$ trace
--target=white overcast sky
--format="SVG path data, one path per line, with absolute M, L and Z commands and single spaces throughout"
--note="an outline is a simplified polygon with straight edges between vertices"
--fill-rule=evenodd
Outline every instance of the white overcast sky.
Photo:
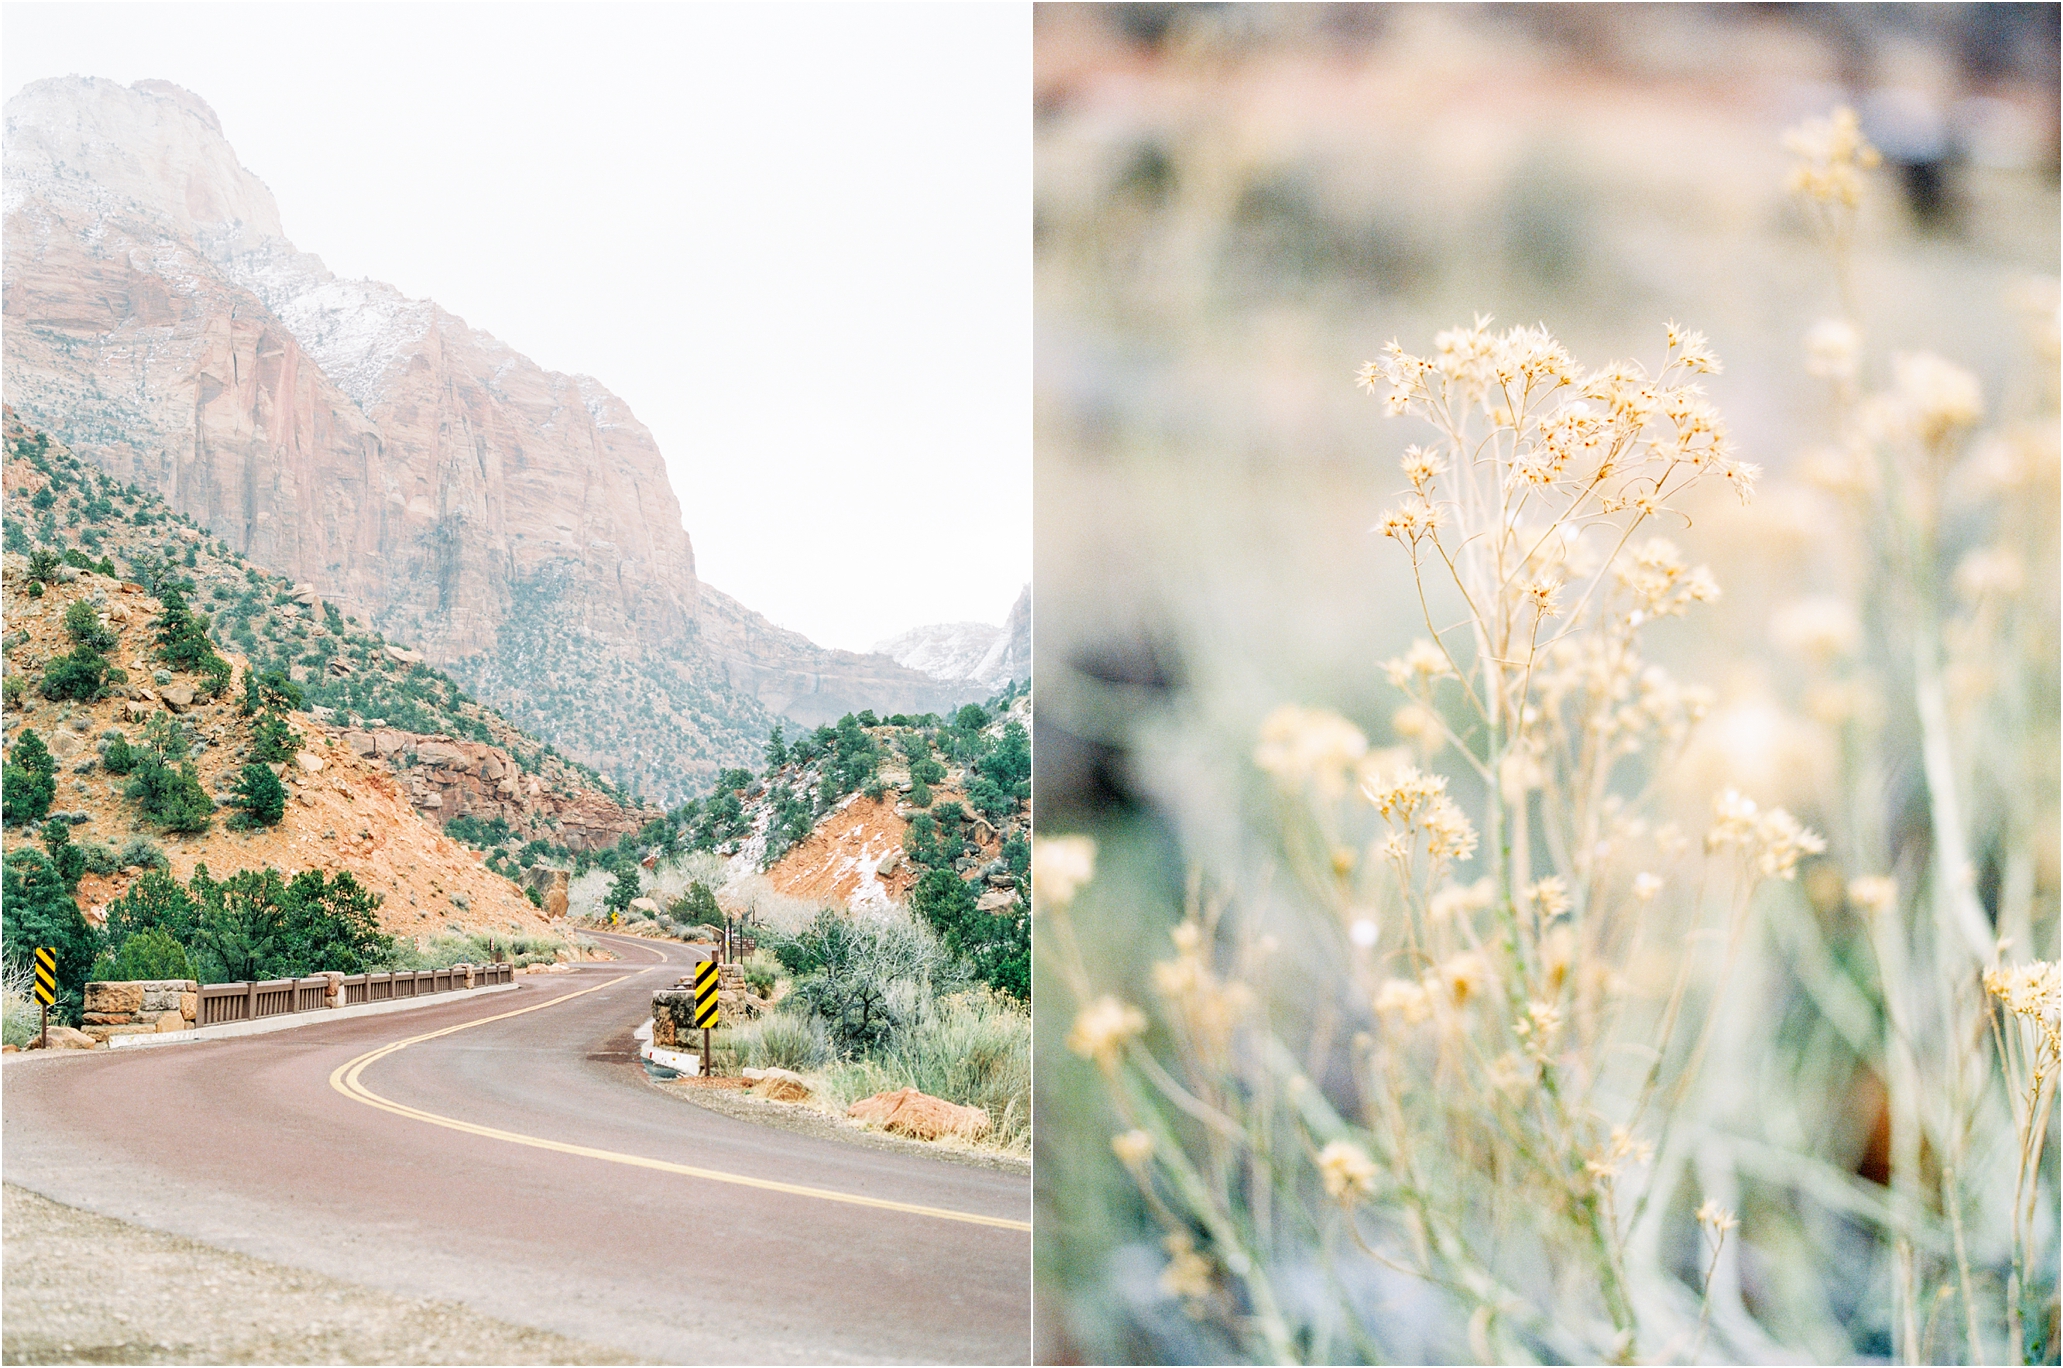
M 1000 621 L 1031 572 L 1031 315 L 1030 6 L 1009 4 L 7 4 L 0 11 L 0 68 L 8 95 L 47 75 L 170 79 L 211 103 L 242 163 L 274 191 L 288 236 L 343 277 L 371 277 L 436 302 L 554 370 L 590 374 L 626 400 L 659 440 L 705 580 L 823 644 L 857 649 L 924 622 Z

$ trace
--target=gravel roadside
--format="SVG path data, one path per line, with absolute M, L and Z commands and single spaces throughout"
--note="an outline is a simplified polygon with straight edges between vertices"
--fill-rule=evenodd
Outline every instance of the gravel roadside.
M 620 1352 L 486 1317 L 453 1303 L 403 1298 L 224 1250 L 66 1206 L 10 1184 L 0 1188 L 4 1245 L 0 1245 L 0 1361 L 7 1363 L 223 1363 L 613 1364 L 636 1361 Z
M 807 1103 L 786 1103 L 758 1097 L 739 1089 L 692 1085 L 688 1080 L 660 1080 L 645 1076 L 647 1085 L 668 1095 L 733 1118 L 862 1147 L 921 1155 L 974 1168 L 1030 1174 L 1030 1155 L 945 1141 L 929 1142 L 870 1129 Z

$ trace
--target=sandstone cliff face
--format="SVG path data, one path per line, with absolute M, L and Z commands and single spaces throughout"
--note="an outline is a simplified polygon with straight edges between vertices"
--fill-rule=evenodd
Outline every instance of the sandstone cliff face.
M 665 798 L 683 797 L 720 765 L 752 758 L 776 711 L 811 724 L 859 707 L 891 711 L 948 706 L 968 696 L 884 658 L 825 651 L 705 589 L 655 441 L 621 401 L 593 379 L 550 373 L 458 317 L 375 282 L 340 280 L 286 238 L 270 191 L 239 164 L 210 108 L 173 85 L 68 78 L 34 83 L 6 103 L 4 351 L 8 402 L 113 475 L 156 491 L 236 548 L 419 649 L 517 721 L 616 777 Z

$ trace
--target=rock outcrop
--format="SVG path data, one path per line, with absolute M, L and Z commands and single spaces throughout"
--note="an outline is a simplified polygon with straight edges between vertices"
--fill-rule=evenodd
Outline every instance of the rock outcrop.
M 875 644 L 875 651 L 948 685 L 972 685 L 988 693 L 997 692 L 1010 683 L 1031 678 L 1031 589 L 1027 584 L 1000 626 L 973 622 L 936 624 L 916 628 Z
M 655 813 L 618 804 L 590 788 L 566 793 L 547 786 L 538 776 L 526 773 L 507 749 L 481 742 L 381 728 L 344 730 L 342 742 L 356 755 L 378 758 L 396 770 L 412 807 L 440 823 L 465 815 L 486 823 L 500 817 L 518 831 L 532 829 L 540 818 L 555 830 L 554 842 L 575 850 L 598 850 L 613 845 L 621 835 L 635 831 Z
M 271 192 L 239 163 L 215 115 L 198 96 L 165 83 L 64 78 L 32 83 L 6 103 L 4 349 L 8 401 L 106 471 L 156 492 L 236 549 L 440 664 L 511 719 L 629 786 L 677 802 L 723 765 L 751 761 L 776 712 L 812 724 L 869 706 L 880 712 L 942 709 L 975 696 L 883 657 L 822 650 L 702 585 L 679 505 L 652 435 L 598 380 L 549 372 L 465 320 L 378 282 L 342 280 L 287 239 Z

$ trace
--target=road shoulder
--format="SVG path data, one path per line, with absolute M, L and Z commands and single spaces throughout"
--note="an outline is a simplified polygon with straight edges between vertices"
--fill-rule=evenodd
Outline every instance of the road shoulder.
M 862 1147 L 919 1155 L 950 1163 L 1008 1173 L 1031 1175 L 1031 1157 L 981 1148 L 918 1140 L 866 1128 L 804 1103 L 784 1103 L 747 1095 L 741 1090 L 702 1087 L 650 1078 L 639 1066 L 645 1085 L 676 1099 L 734 1119 Z
M 55 1202 L 6 1183 L 0 1213 L 6 1232 L 0 1267 L 6 1302 L 0 1356 L 6 1363 L 234 1363 L 611 1364 L 637 1361 L 619 1351 L 491 1318 L 450 1302 L 402 1297 L 177 1237 Z

